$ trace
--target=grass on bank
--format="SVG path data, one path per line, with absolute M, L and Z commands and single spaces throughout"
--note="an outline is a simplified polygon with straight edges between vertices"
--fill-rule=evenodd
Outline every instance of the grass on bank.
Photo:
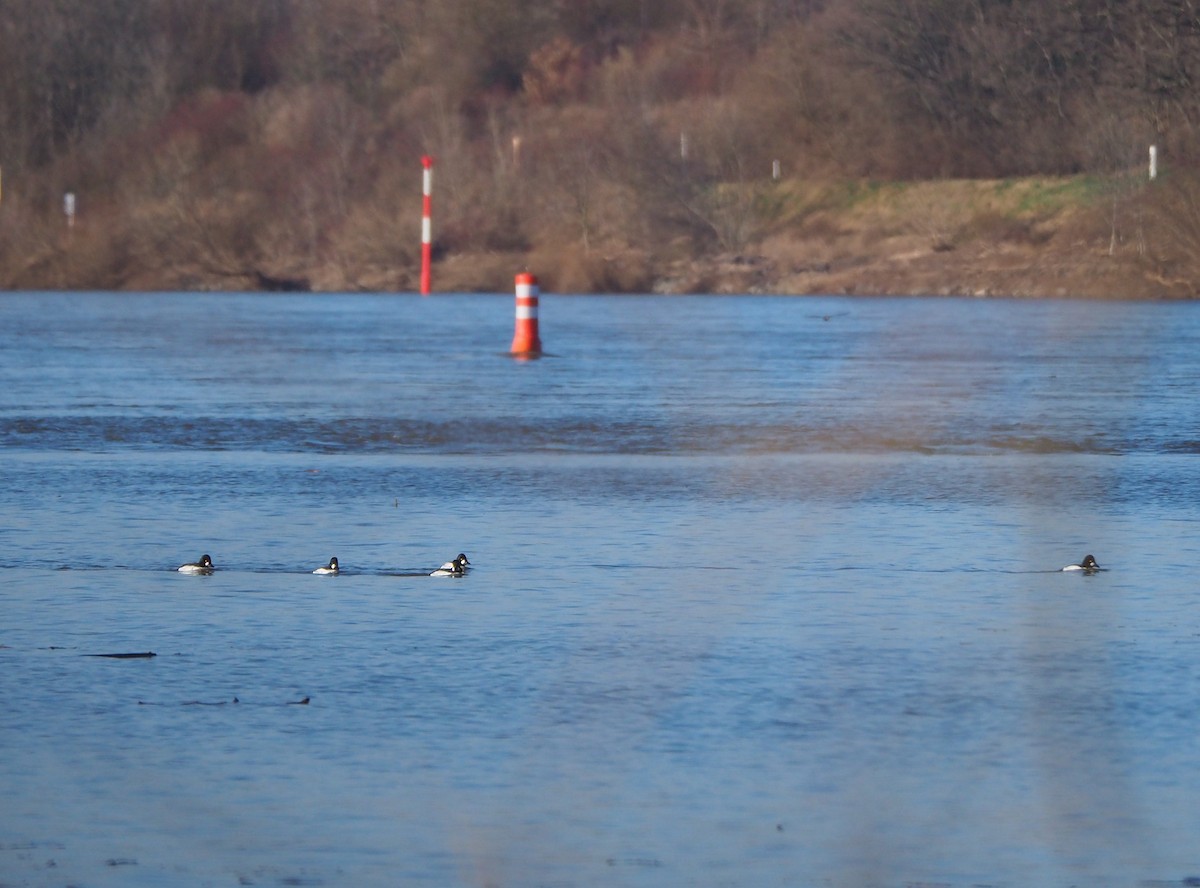
M 634 243 L 617 233 L 584 245 L 567 228 L 548 226 L 517 249 L 452 249 L 437 258 L 434 277 L 436 290 L 506 291 L 515 270 L 537 268 L 547 292 L 1003 292 L 1107 294 L 1138 285 L 1131 275 L 1142 275 L 1151 283 L 1133 295 L 1154 294 L 1159 284 L 1173 296 L 1190 295 L 1200 236 L 1200 183 L 1185 175 L 1161 176 L 1155 184 L 1131 173 L 1116 177 L 1089 175 L 981 180 L 890 181 L 788 179 L 712 188 L 701 208 L 709 218 L 690 235 L 654 230 Z M 314 290 L 415 290 L 418 245 L 401 240 L 399 220 L 366 206 L 352 210 L 349 219 L 373 218 L 370 227 L 345 225 L 321 235 L 321 249 L 304 248 L 280 233 L 267 240 L 250 215 L 239 220 L 226 201 L 223 215 L 204 214 L 197 203 L 189 216 L 147 204 L 131 217 L 118 205 L 102 220 L 97 209 L 70 234 L 55 217 L 19 219 L 8 201 L 0 210 L 7 249 L 0 249 L 0 284 L 9 288 L 123 289 L 256 289 L 272 278 L 309 282 Z M 999 277 L 979 257 L 1007 251 L 1011 260 Z M 1088 272 L 1065 281 L 1063 268 L 1073 262 Z M 257 238 L 272 248 L 256 255 L 244 246 Z M 1043 285 L 1035 278 L 1040 267 L 1059 280 Z M 596 213 L 630 212 L 612 201 Z M 142 217 L 157 220 L 148 239 Z M 1023 263 L 1027 272 L 1017 281 L 1012 270 Z M 1120 270 L 1108 283 L 1097 275 Z

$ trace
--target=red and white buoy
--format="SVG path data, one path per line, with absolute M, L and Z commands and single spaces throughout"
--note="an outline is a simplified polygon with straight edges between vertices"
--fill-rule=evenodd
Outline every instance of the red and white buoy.
M 432 226 L 431 221 L 431 199 L 433 158 L 425 154 L 422 158 L 423 172 L 423 204 L 422 225 L 420 293 L 427 296 L 431 291 Z
M 540 354 L 542 350 L 538 326 L 538 307 L 539 289 L 537 279 L 534 275 L 527 273 L 520 273 L 515 276 L 515 332 L 510 354 L 527 356 Z

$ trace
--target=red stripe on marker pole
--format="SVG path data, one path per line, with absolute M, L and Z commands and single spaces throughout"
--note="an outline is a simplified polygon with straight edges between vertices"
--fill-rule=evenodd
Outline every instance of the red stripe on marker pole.
M 540 353 L 542 349 L 538 326 L 538 305 L 539 289 L 536 276 L 528 273 L 520 273 L 515 276 L 515 332 L 510 353 L 518 355 Z
M 433 158 L 425 154 L 422 158 L 423 172 L 423 203 L 422 226 L 420 291 L 422 295 L 428 295 L 431 291 L 431 266 L 432 250 L 431 199 Z

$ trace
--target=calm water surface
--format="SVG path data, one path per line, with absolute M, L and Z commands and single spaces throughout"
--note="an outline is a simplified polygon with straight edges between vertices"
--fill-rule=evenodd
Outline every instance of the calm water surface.
M 1181 886 L 1200 878 L 1200 605 L 1195 572 L 1200 463 L 1200 306 L 1179 304 L 916 300 L 542 296 L 541 335 L 552 356 L 522 363 L 503 355 L 513 335 L 512 297 L 0 294 L 0 885 L 846 886 Z M 461 550 L 475 566 L 462 580 L 424 575 Z M 209 552 L 219 569 L 210 577 L 179 576 L 173 568 Z M 1088 577 L 1056 570 L 1091 551 L 1108 570 Z M 334 554 L 344 569 L 335 579 L 308 573 Z M 89 656 L 154 651 L 153 660 Z

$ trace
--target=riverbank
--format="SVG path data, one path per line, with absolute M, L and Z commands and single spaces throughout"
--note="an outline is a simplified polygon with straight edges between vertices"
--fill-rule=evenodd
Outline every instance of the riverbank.
M 871 184 L 783 184 L 775 217 L 765 222 L 760 239 L 742 248 L 695 256 L 629 250 L 609 255 L 582 255 L 577 251 L 507 258 L 510 266 L 528 262 L 540 275 L 545 289 L 572 293 L 594 289 L 631 290 L 669 294 L 708 293 L 820 294 L 1119 299 L 1184 299 L 1198 296 L 1190 261 L 1180 254 L 1178 237 L 1162 237 L 1161 230 L 1170 223 L 1150 190 L 1140 191 L 1085 177 L 1058 179 Z M 457 257 L 442 264 L 441 285 L 453 289 L 476 289 L 499 273 L 496 256 Z
M 587 249 L 552 230 L 521 249 L 485 250 L 439 246 L 433 268 L 433 288 L 439 292 L 505 292 L 517 271 L 528 269 L 538 275 L 543 291 L 565 293 L 942 295 L 975 297 L 1184 299 L 1198 296 L 1200 234 L 1190 240 L 1173 198 L 1186 192 L 1175 185 L 1084 177 L 898 183 L 785 181 L 744 190 L 737 242 L 649 236 L 637 247 L 611 239 Z M 419 288 L 418 248 L 390 242 L 387 249 L 371 249 L 395 220 L 380 220 L 370 229 L 348 229 L 322 253 L 280 240 L 265 259 L 211 248 L 237 220 L 198 215 L 189 228 L 147 240 L 147 217 L 163 216 L 169 208 L 145 207 L 134 217 L 101 208 L 67 232 L 31 227 L 32 237 L 10 224 L 10 245 L 24 238 L 25 249 L 11 248 L 0 255 L 0 285 L 8 289 L 68 289 L 410 292 Z

